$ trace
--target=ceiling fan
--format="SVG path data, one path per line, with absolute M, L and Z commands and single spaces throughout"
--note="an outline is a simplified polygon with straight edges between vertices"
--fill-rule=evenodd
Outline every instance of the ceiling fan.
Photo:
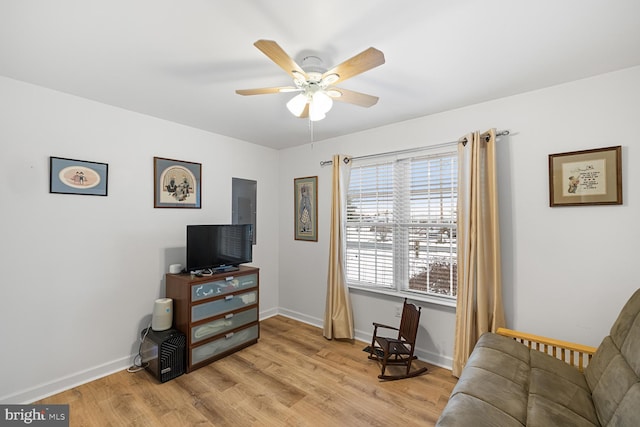
M 251 89 L 235 90 L 238 95 L 253 95 L 294 92 L 300 92 L 287 103 L 287 107 L 292 114 L 301 118 L 308 118 L 312 121 L 323 120 L 332 106 L 334 100 L 366 107 L 370 107 L 378 102 L 378 97 L 366 94 L 339 88 L 334 85 L 385 63 L 383 52 L 371 47 L 336 66 L 327 71 L 317 66 L 321 59 L 312 55 L 304 58 L 302 66 L 298 65 L 274 40 L 259 40 L 253 44 L 293 78 L 294 86 L 274 87 Z

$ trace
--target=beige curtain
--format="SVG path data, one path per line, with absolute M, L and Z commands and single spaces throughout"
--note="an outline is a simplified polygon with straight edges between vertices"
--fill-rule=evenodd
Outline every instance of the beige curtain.
M 459 174 L 457 230 L 458 262 L 458 280 L 456 322 L 452 374 L 458 378 L 471 352 L 480 336 L 487 331 L 496 331 L 498 327 L 504 326 L 504 315 L 502 299 L 501 271 L 496 169 L 495 158 L 495 128 L 483 133 L 476 132 L 463 137 L 458 145 Z
M 354 339 L 354 325 L 351 305 L 344 269 L 344 239 L 343 216 L 345 211 L 346 197 L 350 167 L 350 162 L 346 165 L 344 161 L 345 156 L 334 155 L 332 161 L 333 167 L 332 190 L 331 222 L 330 229 L 330 247 L 326 303 L 323 334 L 328 339 Z

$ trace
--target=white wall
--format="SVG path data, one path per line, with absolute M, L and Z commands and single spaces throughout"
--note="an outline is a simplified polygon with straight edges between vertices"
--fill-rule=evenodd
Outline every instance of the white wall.
M 501 219 L 504 298 L 508 327 L 596 346 L 607 333 L 625 300 L 640 286 L 635 267 L 638 258 L 636 246 L 640 238 L 640 185 L 640 156 L 636 125 L 640 116 L 640 66 L 613 73 L 413 120 L 356 134 L 285 150 L 281 153 L 280 198 L 284 214 L 280 220 L 280 307 L 282 312 L 321 326 L 325 303 L 328 249 L 331 167 L 320 167 L 319 162 L 338 152 L 356 156 L 454 141 L 472 130 L 510 129 L 511 135 L 498 141 L 500 213 Z M 616 145 L 622 145 L 624 205 L 618 206 L 549 207 L 548 182 L 548 154 Z M 451 366 L 455 313 L 453 309 L 423 303 L 422 327 L 419 336 L 420 355 L 435 363 Z M 293 210 L 292 185 L 294 177 L 319 175 L 319 243 L 293 241 Z M 372 332 L 371 321 L 395 322 L 393 306 L 401 300 L 351 291 L 357 336 L 368 340 Z
M 154 299 L 164 295 L 164 277 L 168 264 L 185 260 L 185 225 L 191 223 L 229 223 L 231 218 L 231 181 L 234 176 L 258 181 L 258 232 L 253 264 L 261 268 L 261 317 L 275 313 L 278 305 L 278 247 L 278 218 L 277 151 L 164 121 L 5 78 L 0 78 L 0 179 L 2 191 L 0 213 L 0 268 L 2 272 L 0 300 L 0 403 L 23 403 L 129 366 L 138 350 L 139 331 L 148 325 Z M 156 156 L 202 163 L 202 209 L 153 209 L 153 160 Z M 49 155 L 109 163 L 108 197 L 49 194 Z

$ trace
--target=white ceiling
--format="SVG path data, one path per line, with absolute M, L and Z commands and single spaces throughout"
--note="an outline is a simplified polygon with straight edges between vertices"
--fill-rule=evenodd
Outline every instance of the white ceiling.
M 629 67 L 640 65 L 640 1 L 636 0 L 449 0 L 325 0 L 321 1 L 287 0 L 109 0 L 1 0 L 0 5 L 0 75 L 17 79 L 156 117 L 278 149 L 321 140 Z M 339 84 L 343 88 L 381 97 L 371 109 L 337 102 L 324 120 L 313 124 L 313 133 L 307 120 L 293 117 L 284 106 L 294 94 L 286 93 L 243 97 L 234 93 L 238 89 L 292 85 L 290 78 L 252 44 L 259 39 L 274 40 L 299 63 L 304 54 L 320 56 L 329 68 L 372 46 L 384 52 L 387 63 Z

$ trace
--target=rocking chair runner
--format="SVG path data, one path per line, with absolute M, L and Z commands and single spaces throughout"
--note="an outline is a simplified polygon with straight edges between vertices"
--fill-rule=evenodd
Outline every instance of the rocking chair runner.
M 381 363 L 381 374 L 377 377 L 384 380 L 394 380 L 414 377 L 422 374 L 427 371 L 426 367 L 411 371 L 411 365 L 413 360 L 418 358 L 414 354 L 415 344 L 419 323 L 421 308 L 417 308 L 414 304 L 407 303 L 407 299 L 405 297 L 400 325 L 398 328 L 374 322 L 374 331 L 371 345 L 369 348 L 369 359 L 377 361 Z M 397 375 L 384 375 L 388 365 L 401 365 L 406 366 L 406 373 Z M 398 331 L 397 338 L 384 337 L 378 336 L 378 328 L 384 328 Z

